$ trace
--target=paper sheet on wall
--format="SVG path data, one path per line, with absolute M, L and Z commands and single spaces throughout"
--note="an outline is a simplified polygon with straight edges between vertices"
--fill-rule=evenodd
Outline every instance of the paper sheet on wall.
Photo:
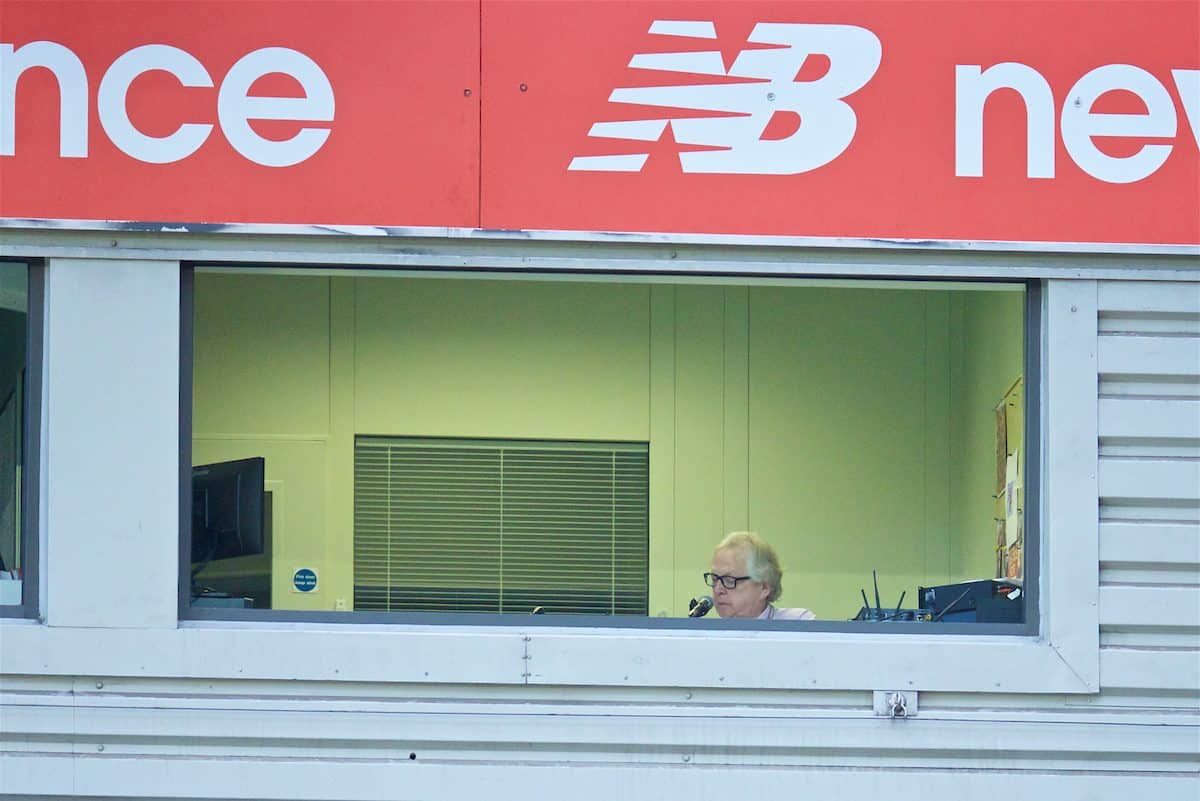
M 998 497 L 1003 493 L 1006 477 L 1006 464 L 1008 456 L 1007 429 L 1007 412 L 1005 403 L 1003 400 L 995 410 L 996 435 L 995 448 L 995 493 Z
M 1020 450 L 1018 449 L 1007 458 L 1004 498 L 1005 496 L 1005 526 L 1006 546 L 1010 547 L 1019 540 L 1020 528 L 1020 506 L 1019 502 L 1020 488 Z

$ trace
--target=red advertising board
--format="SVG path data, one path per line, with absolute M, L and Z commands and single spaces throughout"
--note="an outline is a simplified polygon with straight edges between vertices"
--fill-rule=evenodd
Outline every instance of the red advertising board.
M 337 2 L 110 2 L 0 1 L 0 218 L 461 227 L 871 238 L 1196 245 L 1200 242 L 1200 5 L 1192 0 L 1043 0 L 641 1 L 637 0 Z
M 493 228 L 589 229 L 971 240 L 1200 243 L 1200 85 L 1200 2 L 903 2 L 744 2 L 570 2 L 484 3 L 483 226 Z M 1105 126 L 1153 135 L 1087 136 Z M 1016 89 L 1029 95 L 1030 114 Z
M 479 5 L 477 0 L 432 0 L 405 2 L 289 2 L 285 0 L 99 0 L 75 2 L 0 0 L 0 217 L 229 223 L 388 224 L 473 227 L 478 225 L 479 85 Z M 4 85 L 15 86 L 15 104 L 5 106 Z

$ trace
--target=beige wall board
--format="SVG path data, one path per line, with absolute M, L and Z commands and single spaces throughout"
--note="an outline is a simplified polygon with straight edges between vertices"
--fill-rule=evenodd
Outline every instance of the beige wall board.
M 903 588 L 912 592 L 925 578 L 925 401 L 925 300 L 922 293 L 839 290 L 795 290 L 771 288 L 750 290 L 750 499 L 752 524 L 778 548 L 786 569 L 782 605 L 812 607 L 820 618 L 850 617 L 860 607 L 856 589 L 870 581 L 870 568 L 881 567 L 881 581 L 893 604 Z
M 327 434 L 329 422 L 329 279 L 324 277 L 197 273 L 195 280 L 194 311 L 193 382 L 194 387 L 192 432 L 199 434 L 269 435 L 278 434 L 313 436 Z
M 649 509 L 649 609 L 653 616 L 678 616 L 686 613 L 686 606 L 677 607 L 675 580 L 676 515 L 675 500 L 676 443 L 675 430 L 676 394 L 675 315 L 676 298 L 673 286 L 651 286 L 649 297 L 650 331 L 650 358 L 648 414 L 649 428 L 649 480 L 650 486 Z
M 727 287 L 724 292 L 724 417 L 723 424 L 724 446 L 724 531 L 729 532 L 752 528 L 749 505 L 749 288 L 743 287 Z
M 347 277 L 337 277 L 330 280 L 330 414 L 329 437 L 326 446 L 326 531 L 342 534 L 326 537 L 325 575 L 322 580 L 329 591 L 325 602 L 327 608 L 353 610 L 354 449 L 356 429 L 354 388 L 355 384 L 355 280 Z
M 689 599 L 710 593 L 701 580 L 701 574 L 709 568 L 713 546 L 724 536 L 725 461 L 723 432 L 725 415 L 723 289 L 719 287 L 675 287 L 676 302 L 675 393 L 675 541 L 674 564 L 677 593 L 673 608 L 686 610 Z
M 996 516 L 997 429 L 996 408 L 1024 369 L 1024 314 L 1025 296 L 1023 292 L 955 292 L 951 338 L 960 345 L 954 349 L 950 394 L 954 421 L 951 448 L 951 580 L 964 580 L 993 576 L 996 562 Z M 1023 419 L 1015 421 L 1005 408 L 1005 425 L 1007 451 L 1022 447 Z
M 922 411 L 924 476 L 924 562 L 922 569 L 925 586 L 943 584 L 951 581 L 951 447 L 953 428 L 954 403 L 950 363 L 952 358 L 950 293 L 944 292 L 922 292 L 925 301 L 924 362 L 924 407 Z M 916 607 L 920 604 L 915 597 L 909 606 Z
M 361 278 L 356 280 L 355 343 L 355 426 L 358 434 L 645 441 L 648 437 L 649 306 L 647 286 L 487 281 L 395 280 Z

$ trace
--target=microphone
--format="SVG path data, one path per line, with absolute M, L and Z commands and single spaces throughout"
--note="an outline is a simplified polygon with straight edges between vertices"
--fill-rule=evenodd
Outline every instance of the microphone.
M 704 595 L 698 599 L 693 598 L 689 603 L 689 610 L 688 617 L 695 618 L 699 618 L 704 616 L 713 608 L 713 600 L 711 596 Z

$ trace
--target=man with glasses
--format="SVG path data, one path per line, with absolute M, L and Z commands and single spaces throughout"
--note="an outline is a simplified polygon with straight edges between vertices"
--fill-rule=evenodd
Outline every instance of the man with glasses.
M 718 545 L 713 555 L 711 572 L 703 574 L 705 581 L 713 590 L 714 605 L 721 618 L 746 618 L 796 620 L 811 620 L 816 618 L 812 611 L 802 608 L 777 608 L 772 604 L 782 592 L 782 576 L 778 558 L 773 548 L 754 532 L 734 532 L 725 537 Z

